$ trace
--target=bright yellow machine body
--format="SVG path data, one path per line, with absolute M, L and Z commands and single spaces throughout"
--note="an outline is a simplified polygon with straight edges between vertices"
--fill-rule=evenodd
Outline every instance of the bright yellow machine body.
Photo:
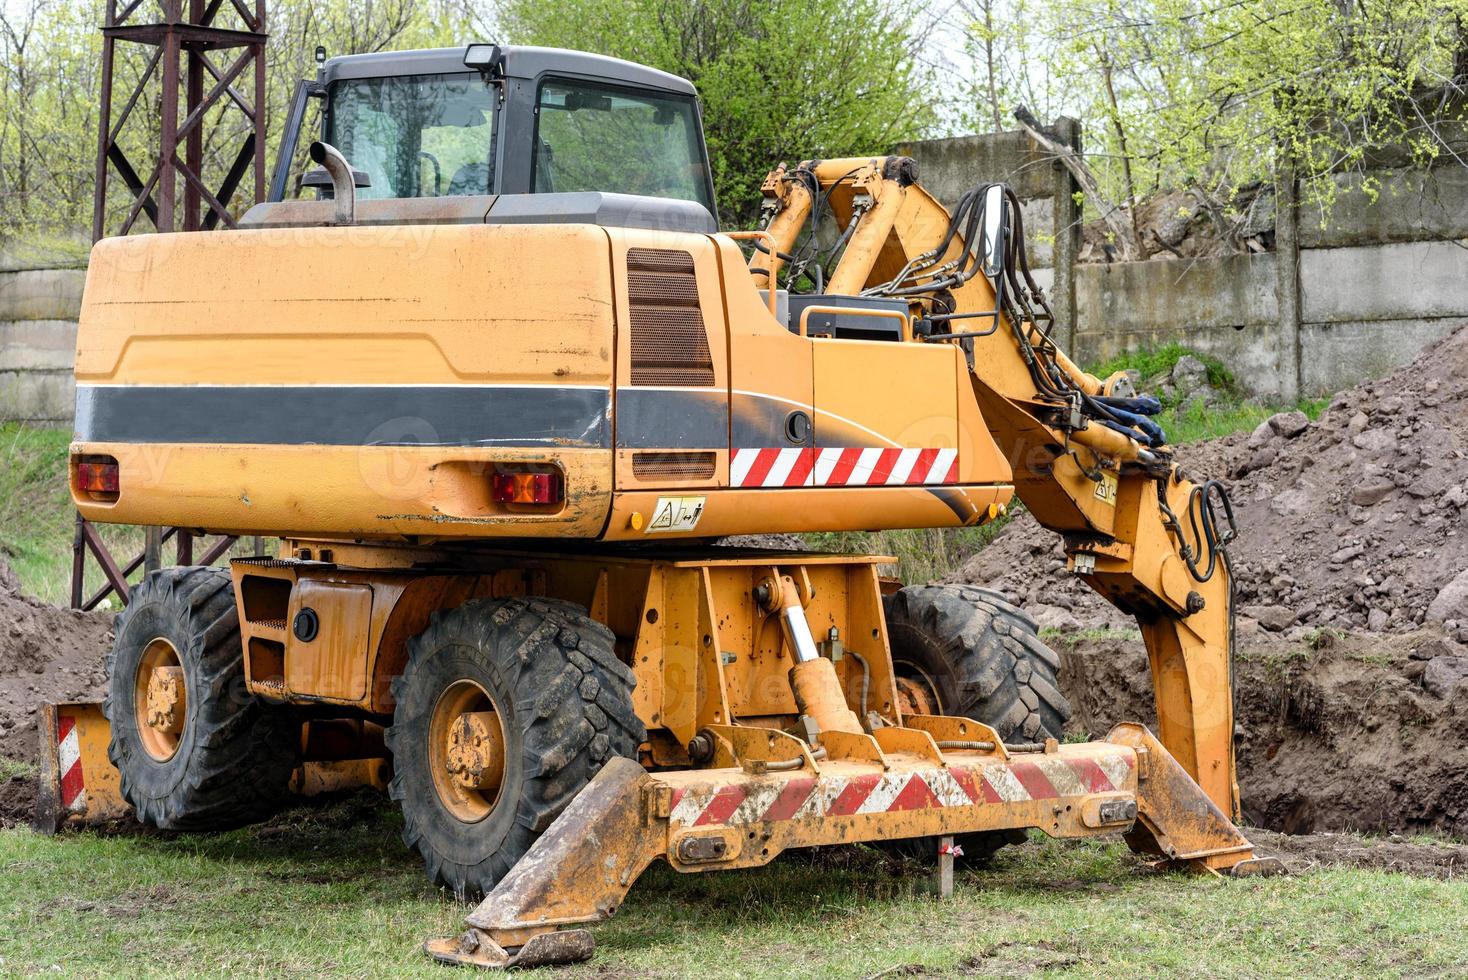
M 86 517 L 101 521 L 194 526 L 235 533 L 297 534 L 389 541 L 518 537 L 652 541 L 770 531 L 836 530 L 972 524 L 1011 497 L 1010 469 L 979 414 L 961 351 L 949 345 L 885 344 L 795 336 L 770 315 L 735 243 L 717 236 L 554 225 L 435 226 L 274 229 L 106 240 L 96 247 L 89 273 L 77 358 L 79 453 L 117 457 L 122 491 L 114 502 L 78 501 Z M 821 446 L 948 451 L 958 467 L 933 486 L 798 486 L 775 494 L 731 480 L 731 450 L 786 448 L 785 421 L 795 411 L 807 413 Z M 566 479 L 565 506 L 543 511 L 497 504 L 489 496 L 488 472 L 497 464 L 555 467 Z M 703 497 L 699 517 L 659 524 L 656 503 L 666 496 Z
M 471 932 L 435 955 L 487 965 L 571 958 L 553 930 L 607 916 L 651 859 L 692 871 L 763 864 L 787 847 L 1025 827 L 1069 837 L 1128 830 L 1139 848 L 1217 870 L 1253 857 L 1237 829 L 1229 671 L 1230 597 L 1226 563 L 1202 583 L 1186 567 L 1209 546 L 1186 531 L 1194 489 L 1170 461 L 1110 427 L 1057 428 L 1010 329 L 958 342 L 915 334 L 916 302 L 890 342 L 817 336 L 809 315 L 793 330 L 774 318 L 765 286 L 811 210 L 810 191 L 780 170 L 765 185 L 779 207 L 751 264 L 732 237 L 577 225 L 432 225 L 276 228 L 102 241 L 93 252 L 78 339 L 78 460 L 115 458 L 121 478 L 117 494 L 72 491 L 87 519 L 282 537 L 280 558 L 233 564 L 250 690 L 273 700 L 334 706 L 381 719 L 393 710 L 391 683 L 431 614 L 481 596 L 534 595 L 573 600 L 611 630 L 636 677 L 634 704 L 649 733 L 638 765 L 614 761 L 569 807 L 470 920 Z M 1043 525 L 1063 535 L 1075 571 L 1139 620 L 1153 661 L 1159 734 L 1123 725 L 1106 741 L 1013 755 L 986 725 L 927 713 L 898 691 L 888 647 L 877 558 L 710 550 L 706 539 L 734 534 L 974 525 L 998 515 L 1016 493 Z M 856 225 L 827 291 L 857 295 L 939 245 L 950 215 L 888 157 L 809 165 L 839 222 Z M 858 655 L 831 658 L 835 701 L 823 675 L 796 679 L 790 611 L 797 607 L 812 636 Z M 490 481 L 499 472 L 555 473 L 565 497 L 551 505 L 497 502 Z M 952 312 L 993 310 L 995 290 L 982 275 L 952 291 Z M 289 626 L 305 605 L 318 613 L 321 632 L 303 640 Z M 1054 363 L 1088 393 L 1107 389 L 1057 354 Z M 803 713 L 823 722 L 810 744 L 785 731 Z M 885 806 L 842 807 L 857 795 Z

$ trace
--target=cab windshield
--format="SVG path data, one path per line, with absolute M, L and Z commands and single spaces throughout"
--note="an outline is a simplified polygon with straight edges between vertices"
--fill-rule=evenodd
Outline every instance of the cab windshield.
M 555 80 L 542 83 L 537 101 L 537 134 L 534 153 L 533 190 L 538 193 L 594 191 L 632 194 L 686 200 L 700 204 L 714 213 L 695 105 L 691 98 L 653 95 L 581 81 Z
M 491 151 L 496 93 L 476 72 L 341 80 L 331 87 L 326 140 L 341 150 L 355 169 L 366 172 L 371 186 L 357 190 L 360 199 L 406 198 L 486 194 L 492 189 Z

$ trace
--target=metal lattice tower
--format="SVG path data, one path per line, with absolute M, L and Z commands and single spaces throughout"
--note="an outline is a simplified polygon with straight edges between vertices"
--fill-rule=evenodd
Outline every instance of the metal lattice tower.
M 206 230 L 235 224 L 228 207 L 253 167 L 253 201 L 263 200 L 265 187 L 266 0 L 108 0 L 104 37 L 93 238 L 130 234 L 143 214 L 159 232 Z M 134 47 L 152 50 L 125 103 L 114 113 L 114 79 L 121 55 L 130 56 Z M 210 135 L 239 143 L 232 158 L 227 157 L 232 145 L 220 149 L 231 162 L 212 186 L 206 175 L 206 152 Z M 120 223 L 109 215 L 109 176 L 116 174 L 128 195 L 128 207 Z M 132 137 L 147 121 L 139 108 L 152 106 L 155 91 L 159 113 L 157 133 Z M 129 146 L 141 168 L 128 156 Z M 138 145 L 149 147 L 144 159 Z
M 253 202 L 263 201 L 265 189 L 266 0 L 108 0 L 105 20 L 92 240 L 133 233 L 140 216 L 146 216 L 158 232 L 209 230 L 237 225 L 228 208 L 253 167 Z M 162 564 L 161 548 L 170 536 L 176 539 L 178 565 L 194 564 L 194 537 L 178 528 L 148 528 L 144 550 L 129 561 L 119 562 L 90 523 L 78 515 L 73 544 L 71 607 L 93 609 L 114 592 L 125 605 L 130 596 L 127 579 L 141 566 L 151 571 Z M 121 52 L 126 58 L 141 50 L 147 56 L 126 100 L 114 114 L 114 82 Z M 127 194 L 127 208 L 120 222 L 109 211 L 110 178 L 116 174 Z M 85 592 L 85 573 L 89 551 L 102 570 L 106 583 L 89 598 Z M 199 564 L 212 564 L 234 544 L 235 537 L 225 536 L 198 556 Z M 227 144 L 217 149 L 231 162 L 227 169 L 206 163 L 211 136 Z M 252 84 L 251 99 L 241 92 L 241 80 Z M 157 108 L 157 130 L 149 127 Z

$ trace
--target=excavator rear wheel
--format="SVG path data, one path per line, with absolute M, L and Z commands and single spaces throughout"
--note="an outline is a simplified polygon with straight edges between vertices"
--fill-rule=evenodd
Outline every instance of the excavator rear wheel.
M 213 567 L 178 567 L 152 572 L 134 589 L 117 625 L 115 642 L 107 660 L 108 691 L 104 706 L 111 730 L 109 757 L 120 772 L 122 793 L 143 823 L 171 830 L 209 830 L 233 827 L 269 817 L 286 801 L 300 749 L 300 722 L 291 709 L 262 702 L 245 690 L 242 647 L 230 572 Z
M 1039 639 L 1035 622 L 999 592 L 969 585 L 906 586 L 884 600 L 890 642 L 899 695 L 904 713 L 964 715 L 993 727 L 1006 743 L 1033 743 L 1061 736 L 1072 709 L 1058 687 L 1059 656 Z M 1023 831 L 1000 831 L 962 836 L 957 840 L 966 862 L 982 861 L 1006 844 L 1024 840 Z M 936 837 L 898 842 L 894 849 L 906 856 L 928 859 L 937 857 Z
M 396 701 L 393 725 L 385 732 L 395 769 L 388 793 L 403 807 L 405 843 L 422 853 L 429 876 L 463 900 L 489 891 L 611 757 L 634 757 L 646 734 L 632 706 L 633 672 L 615 656 L 612 633 L 572 603 L 543 598 L 477 599 L 435 615 L 427 629 L 409 642 L 408 666 L 391 688 Z

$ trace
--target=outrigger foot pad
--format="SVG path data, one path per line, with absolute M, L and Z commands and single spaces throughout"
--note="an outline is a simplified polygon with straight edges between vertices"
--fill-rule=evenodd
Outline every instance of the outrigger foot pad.
M 1285 876 L 1290 872 L 1279 857 L 1265 856 L 1267 857 L 1257 857 L 1242 861 L 1226 869 L 1225 873 L 1235 878 Z
M 523 945 L 509 952 L 481 930 L 472 928 L 457 938 L 436 940 L 425 943 L 424 952 L 437 961 L 450 965 L 495 969 L 525 968 L 576 963 L 590 959 L 594 951 L 594 938 L 588 930 L 581 929 L 547 932 L 532 937 Z

